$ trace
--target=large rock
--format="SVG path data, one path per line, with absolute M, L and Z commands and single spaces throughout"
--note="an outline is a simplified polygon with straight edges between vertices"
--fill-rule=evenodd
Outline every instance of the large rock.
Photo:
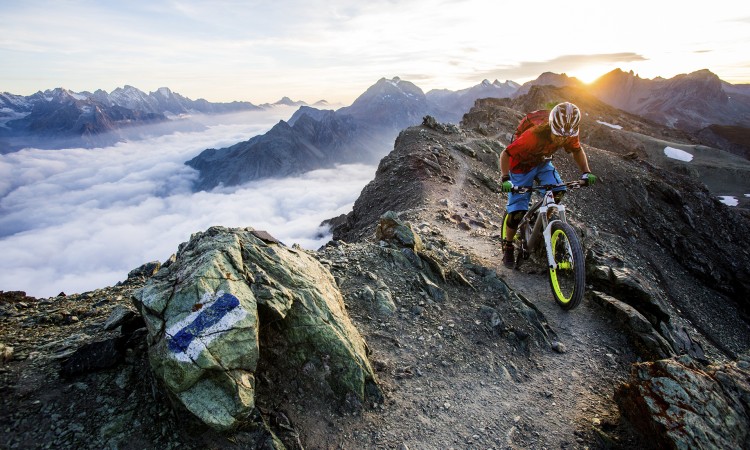
M 175 398 L 199 419 L 217 430 L 232 430 L 253 411 L 255 394 L 255 373 L 261 357 L 260 331 L 276 334 L 261 340 L 284 348 L 284 368 L 298 371 L 316 361 L 325 360 L 330 370 L 324 380 L 339 397 L 364 399 L 366 390 L 374 387 L 374 375 L 366 356 L 365 343 L 346 315 L 342 297 L 330 272 L 304 251 L 285 247 L 266 233 L 247 229 L 213 227 L 204 232 L 193 235 L 189 242 L 181 244 L 175 262 L 161 269 L 136 295 L 134 301 L 145 319 L 148 328 L 149 356 L 153 371 Z
M 731 363 L 703 368 L 687 356 L 633 365 L 629 382 L 620 386 L 615 393 L 615 398 L 623 414 L 659 448 L 685 449 L 692 448 L 711 449 L 750 448 L 750 361 L 747 357 Z
M 392 211 L 388 211 L 382 215 L 376 229 L 376 237 L 377 239 L 395 243 L 400 247 L 410 248 L 414 251 L 421 251 L 423 247 L 422 241 L 418 234 L 411 225 L 400 220 L 396 212 Z
M 669 342 L 655 330 L 651 323 L 637 310 L 633 307 L 613 297 L 597 291 L 590 291 L 590 298 L 613 315 L 618 322 L 623 325 L 637 350 L 640 355 L 650 359 L 660 359 L 667 358 L 675 354 L 673 349 Z

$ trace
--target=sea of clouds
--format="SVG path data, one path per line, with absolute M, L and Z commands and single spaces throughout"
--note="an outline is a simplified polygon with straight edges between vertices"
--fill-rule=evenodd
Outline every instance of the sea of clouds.
M 47 150 L 29 149 L 0 156 L 0 291 L 22 290 L 35 297 L 50 297 L 62 292 L 69 294 L 109 286 L 125 279 L 129 271 L 148 261 L 164 261 L 193 233 L 217 225 L 265 230 L 287 245 L 297 244 L 314 250 L 331 238 L 327 231 L 319 226 L 322 221 L 349 212 L 364 185 L 373 178 L 376 166 L 348 165 L 310 172 L 294 178 L 262 180 L 236 187 L 193 193 L 190 187 L 199 174 L 184 163 L 205 149 L 225 147 L 265 132 L 280 119 L 288 119 L 293 109 L 277 109 L 228 117 L 225 123 L 216 123 L 215 117 L 202 132 L 177 133 L 139 141 L 124 142 L 108 148 Z

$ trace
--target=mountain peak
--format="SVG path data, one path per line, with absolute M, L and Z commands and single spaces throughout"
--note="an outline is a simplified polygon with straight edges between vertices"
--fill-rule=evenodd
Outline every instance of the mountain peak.
M 158 94 L 162 96 L 163 97 L 168 98 L 172 96 L 172 90 L 167 87 L 159 87 L 156 92 L 152 93 L 153 94 Z
M 283 106 L 305 106 L 308 104 L 302 100 L 298 101 L 293 101 L 289 96 L 285 96 L 276 102 L 272 104 L 267 104 L 260 105 L 264 107 Z

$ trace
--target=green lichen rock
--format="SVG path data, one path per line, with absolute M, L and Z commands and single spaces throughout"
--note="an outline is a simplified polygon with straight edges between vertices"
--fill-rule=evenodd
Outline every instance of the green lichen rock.
M 736 361 L 718 365 L 702 366 L 686 355 L 669 359 L 633 364 L 629 381 L 619 386 L 615 392 L 615 398 L 623 414 L 658 448 L 690 449 L 695 448 L 708 449 L 749 448 L 750 438 L 750 357 L 743 355 Z
M 399 247 L 403 247 L 411 249 L 416 252 L 423 250 L 423 244 L 418 234 L 411 225 L 400 220 L 395 212 L 389 211 L 382 215 L 376 229 L 376 238 L 386 241 L 395 243 Z
M 284 353 L 282 370 L 301 371 L 302 367 L 316 361 L 325 361 L 329 369 L 325 381 L 332 391 L 343 398 L 353 395 L 361 401 L 373 389 L 378 392 L 373 372 L 366 355 L 366 345 L 346 314 L 342 297 L 330 272 L 305 251 L 286 247 L 265 233 L 253 230 L 213 227 L 204 232 L 193 235 L 189 242 L 181 244 L 174 262 L 165 266 L 135 295 L 134 302 L 147 323 L 150 363 L 154 372 L 174 398 L 203 422 L 217 430 L 232 430 L 252 413 L 255 405 L 255 375 L 261 356 L 261 341 L 270 347 L 267 354 Z M 260 319 L 273 321 L 273 326 L 263 326 Z M 273 336 L 261 336 L 260 329 Z

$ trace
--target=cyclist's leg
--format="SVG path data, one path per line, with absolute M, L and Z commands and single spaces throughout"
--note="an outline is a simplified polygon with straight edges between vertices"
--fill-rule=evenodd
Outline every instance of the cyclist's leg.
M 563 184 L 563 181 L 555 167 L 549 161 L 536 167 L 536 176 L 539 183 L 543 185 L 558 184 Z M 556 203 L 559 203 L 562 199 L 567 188 L 564 185 L 553 189 L 554 197 Z
M 503 234 L 509 241 L 514 236 L 519 222 L 523 215 L 528 209 L 529 202 L 531 197 L 531 192 L 519 194 L 510 192 L 508 196 L 508 202 L 506 210 L 506 219 L 503 225 L 504 227 Z M 526 173 L 510 173 L 511 182 L 514 186 L 523 187 L 532 187 L 534 179 L 534 171 Z

